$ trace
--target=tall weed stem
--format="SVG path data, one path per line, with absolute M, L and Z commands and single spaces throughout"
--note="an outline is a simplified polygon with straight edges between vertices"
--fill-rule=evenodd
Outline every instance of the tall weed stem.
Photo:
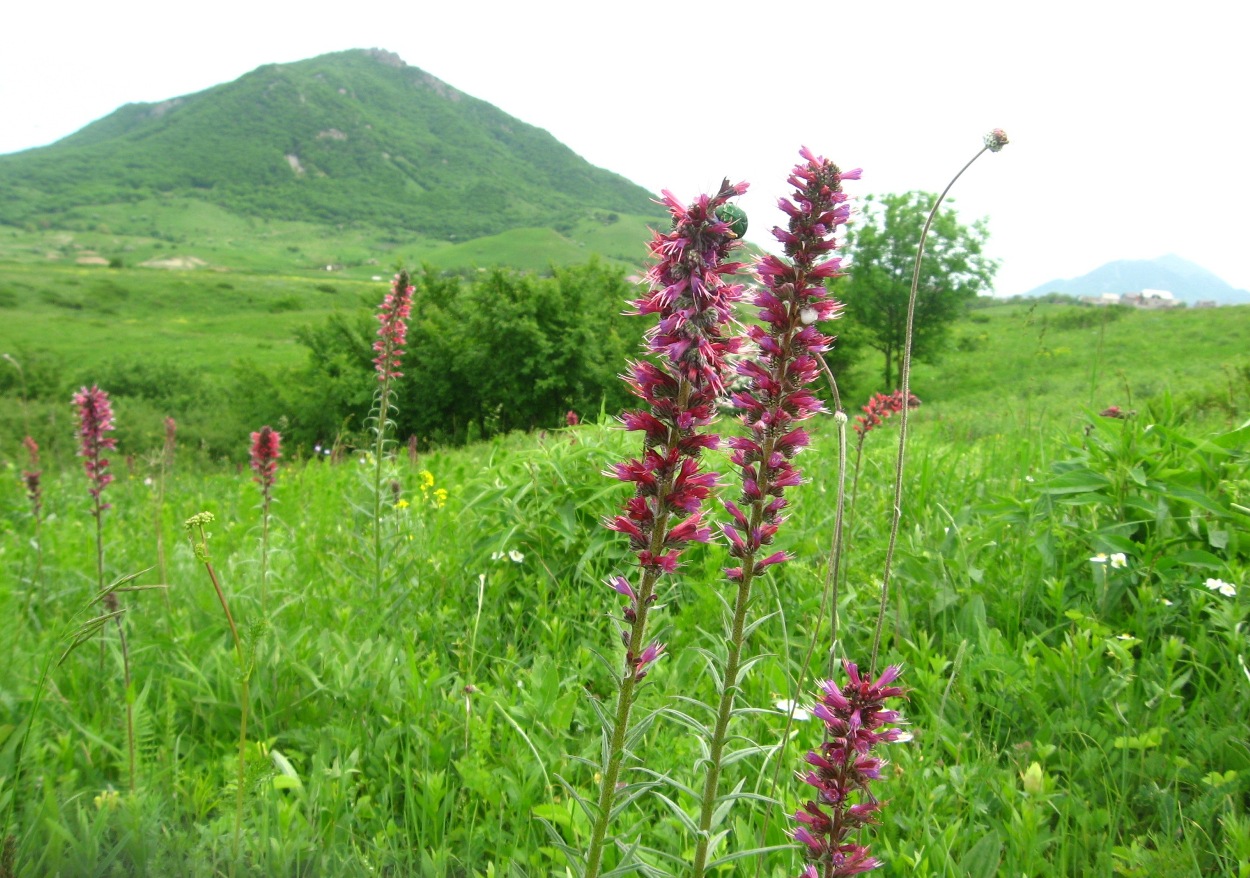
M 955 175 L 935 201 L 926 220 L 919 240 L 908 304 L 904 343 L 901 386 L 899 390 L 902 400 L 910 399 L 910 375 L 917 295 L 926 240 L 930 228 L 943 200 L 960 177 L 985 151 L 998 152 L 1009 142 L 1006 134 L 1000 129 L 994 129 L 985 136 L 983 146 Z M 902 513 L 903 486 L 909 418 L 908 413 L 910 406 L 902 405 L 900 412 L 900 426 L 893 492 L 893 509 L 884 565 L 880 600 L 871 653 L 869 676 L 875 675 L 888 599 L 893 560 Z
M 184 525 L 196 558 L 205 568 L 223 609 L 233 641 L 239 666 L 240 700 L 241 712 L 236 783 L 236 806 L 231 874 L 235 873 L 240 854 L 246 773 L 246 747 L 250 694 L 249 682 L 251 669 L 249 660 L 216 572 L 212 564 L 207 545 L 208 537 L 204 527 L 215 519 L 211 512 L 201 512 L 188 519 Z

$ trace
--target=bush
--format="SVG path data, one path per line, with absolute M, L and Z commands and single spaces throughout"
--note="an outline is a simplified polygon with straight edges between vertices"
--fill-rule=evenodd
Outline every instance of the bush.
M 497 269 L 471 282 L 426 271 L 413 277 L 415 291 L 401 378 L 395 389 L 397 436 L 417 435 L 426 442 L 455 443 L 512 431 L 563 425 L 566 412 L 619 411 L 630 398 L 617 376 L 621 364 L 638 348 L 642 325 L 620 313 L 630 293 L 621 271 L 592 262 L 584 266 L 556 269 L 549 279 Z M 285 417 L 289 441 L 309 445 L 347 433 L 363 434 L 374 391 L 372 344 L 377 325 L 372 314 L 363 310 L 352 315 L 338 313 L 320 325 L 301 328 L 296 337 L 310 351 L 307 366 L 293 372 L 261 374 L 245 363 L 236 370 L 231 398 L 253 421 L 274 423 Z
M 1047 317 L 1050 326 L 1058 330 L 1088 329 L 1116 321 L 1133 310 L 1130 306 L 1113 305 L 1111 306 L 1080 306 L 1063 309 Z
M 303 310 L 303 302 L 299 297 L 291 295 L 279 298 L 270 304 L 268 310 L 272 313 L 294 312 Z

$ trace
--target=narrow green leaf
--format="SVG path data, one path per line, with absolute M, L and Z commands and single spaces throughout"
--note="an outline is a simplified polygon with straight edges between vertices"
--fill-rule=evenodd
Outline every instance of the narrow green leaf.
M 1001 860 L 1002 842 L 997 830 L 990 830 L 969 849 L 960 860 L 960 872 L 969 878 L 994 878 L 998 873 Z
M 695 820 L 678 804 L 662 793 L 656 791 L 655 796 L 670 808 L 672 812 L 684 826 L 689 833 L 697 836 L 699 832 L 698 826 Z

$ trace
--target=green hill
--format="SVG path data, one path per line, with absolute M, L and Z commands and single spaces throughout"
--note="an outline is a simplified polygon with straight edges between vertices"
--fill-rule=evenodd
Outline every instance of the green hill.
M 173 235 L 160 205 L 190 201 L 219 208 L 220 221 L 201 231 L 201 238 L 240 236 L 239 225 L 302 223 L 362 234 L 375 254 L 409 243 L 422 255 L 447 245 L 523 229 L 552 229 L 560 240 L 591 220 L 636 230 L 640 256 L 646 221 L 663 220 L 648 192 L 617 175 L 589 164 L 550 135 L 452 87 L 385 51 L 349 50 L 295 63 L 265 65 L 229 83 L 155 104 L 129 104 L 53 145 L 0 157 L 0 223 L 14 228 L 21 247 L 33 253 L 43 242 L 29 239 L 45 231 L 102 232 L 133 248 Z M 584 246 L 586 241 L 557 240 L 555 249 Z

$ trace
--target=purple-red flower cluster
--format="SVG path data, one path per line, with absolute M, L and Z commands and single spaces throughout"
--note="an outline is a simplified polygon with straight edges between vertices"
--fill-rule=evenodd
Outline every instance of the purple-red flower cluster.
M 711 532 L 703 523 L 701 505 L 716 484 L 716 473 L 700 471 L 699 456 L 704 449 L 717 447 L 717 435 L 699 430 L 712 422 L 728 371 L 726 356 L 738 351 L 739 339 L 724 332 L 734 304 L 742 295 L 742 286 L 728 280 L 742 265 L 727 258 L 739 241 L 718 210 L 747 189 L 745 182 L 733 186 L 726 180 L 714 196 L 702 195 L 687 206 L 666 191 L 663 200 L 673 219 L 670 231 L 656 233 L 648 248 L 657 261 L 646 274 L 648 292 L 633 303 L 637 314 L 658 314 L 659 324 L 647 335 L 647 346 L 656 360 L 632 362 L 624 381 L 646 407 L 621 416 L 626 429 L 644 433 L 643 455 L 616 465 L 607 474 L 636 486 L 622 513 L 605 522 L 607 527 L 628 536 L 643 574 L 637 591 L 622 577 L 614 577 L 609 584 L 629 600 L 623 616 L 634 627 L 645 626 L 645 610 L 656 600 L 654 585 L 659 576 L 676 571 L 683 548 L 692 541 L 707 542 Z M 638 681 L 664 649 L 658 642 L 641 648 L 641 631 L 623 631 L 628 663 Z
M 749 327 L 748 338 L 758 349 L 758 356 L 744 358 L 735 369 L 746 381 L 747 388 L 730 396 L 751 435 L 729 440 L 732 462 L 742 470 L 742 503 L 750 508 L 746 513 L 731 501 L 724 504 L 735 524 L 723 526 L 733 555 L 745 564 L 725 571 L 731 579 L 741 579 L 749 562 L 751 576 L 788 557 L 779 551 L 756 561 L 760 548 L 769 545 L 783 517 L 785 488 L 799 484 L 802 478 L 790 460 L 810 442 L 807 431 L 795 425 L 824 409 L 821 402 L 809 387 L 820 371 L 819 355 L 830 348 L 833 340 L 819 331 L 818 322 L 838 317 L 843 305 L 829 297 L 824 282 L 840 275 L 841 259 L 829 254 L 839 246 L 835 232 L 850 218 L 842 181 L 859 178 L 860 170 L 843 172 L 833 163 L 804 148 L 799 152 L 805 162 L 796 166 L 788 180 L 796 189 L 791 198 L 781 198 L 778 205 L 791 218 L 786 229 L 774 228 L 773 235 L 783 244 L 786 258 L 768 255 L 754 269 L 761 283 L 752 297 L 762 323 Z
M 380 383 L 403 376 L 399 370 L 406 340 L 407 322 L 410 315 L 414 287 L 410 285 L 408 272 L 400 271 L 395 275 L 390 292 L 385 297 L 376 316 L 380 325 L 373 348 L 377 356 L 373 360 Z
M 811 768 L 799 778 L 816 790 L 816 798 L 807 801 L 793 816 L 799 824 L 793 838 L 804 845 L 810 863 L 800 878 L 829 878 L 859 874 L 880 866 L 880 861 L 871 855 L 867 846 L 849 841 L 850 834 L 873 822 L 882 804 L 870 793 L 870 782 L 880 779 L 885 761 L 872 753 L 879 744 L 901 741 L 903 734 L 899 727 L 886 727 L 902 719 L 897 711 L 884 707 L 887 699 L 905 696 L 903 688 L 892 685 L 902 670 L 897 666 L 889 666 L 875 682 L 862 677 L 855 663 L 843 662 L 849 680 L 841 687 L 831 680 L 820 683 L 822 695 L 811 712 L 825 724 L 826 741 L 806 754 L 805 760 Z
M 165 436 L 163 448 L 163 460 L 165 465 L 168 466 L 172 464 L 175 450 L 177 425 L 175 419 L 171 416 L 167 416 L 164 420 L 164 428 Z
M 276 475 L 278 460 L 281 456 L 280 446 L 281 440 L 280 434 L 267 425 L 256 432 L 251 433 L 250 466 L 255 474 L 254 479 L 261 487 L 265 502 L 268 503 Z
M 116 439 L 105 435 L 115 429 L 110 401 L 106 392 L 93 385 L 90 389 L 82 388 L 73 396 L 73 402 L 77 409 L 80 443 L 79 455 L 84 458 L 84 467 L 91 485 L 89 492 L 96 502 L 93 514 L 97 515 L 110 508 L 110 504 L 99 502 L 102 491 L 115 478 L 108 470 L 110 461 L 103 454 L 108 451 L 116 449 Z
M 32 437 L 25 436 L 23 442 L 27 451 L 29 462 L 29 469 L 23 470 L 22 477 L 32 508 L 33 515 L 36 520 L 40 518 L 42 496 L 41 485 L 41 474 L 38 445 Z
M 862 409 L 864 415 L 856 416 L 856 423 L 853 428 L 861 438 L 881 424 L 887 418 L 902 411 L 902 390 L 896 390 L 890 394 L 877 393 Z M 908 393 L 908 409 L 914 409 L 922 403 L 914 394 Z

